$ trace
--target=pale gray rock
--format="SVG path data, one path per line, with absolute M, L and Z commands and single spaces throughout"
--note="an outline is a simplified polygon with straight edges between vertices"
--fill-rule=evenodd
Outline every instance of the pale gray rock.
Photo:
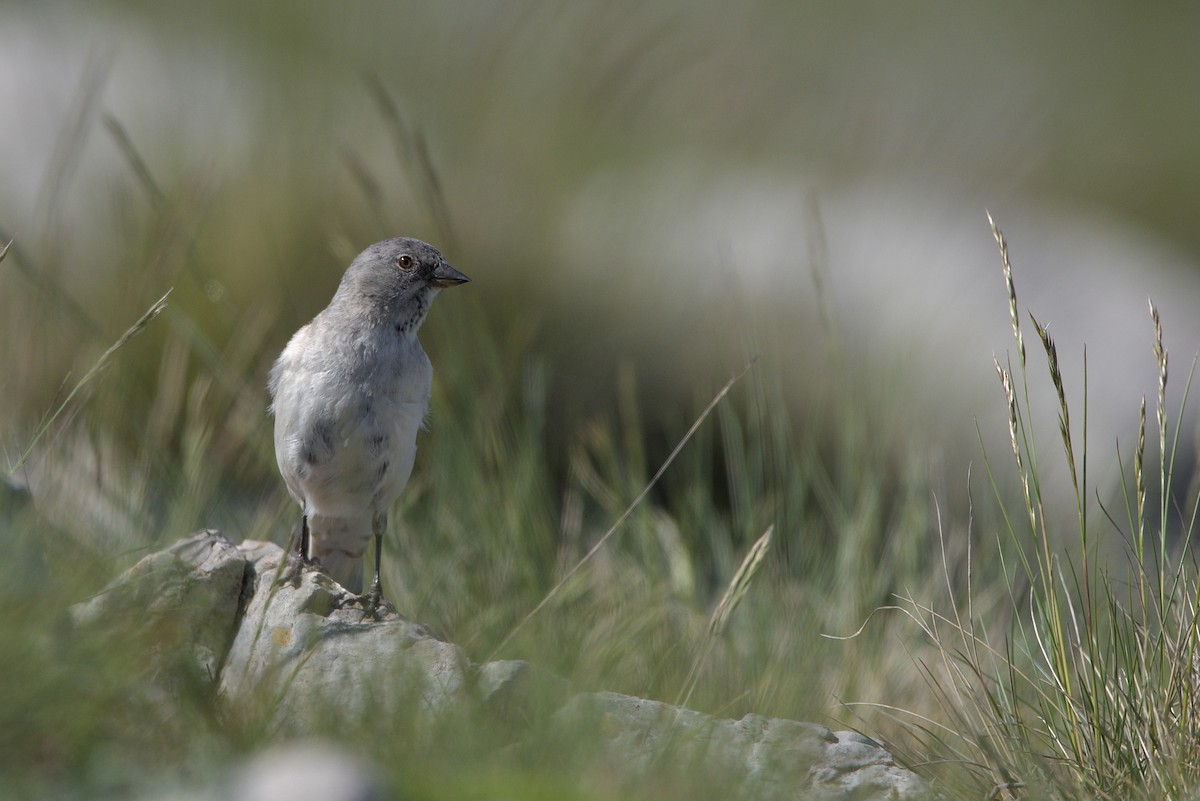
M 569 698 L 568 682 L 527 662 L 510 660 L 473 665 L 461 650 L 386 607 L 375 617 L 365 616 L 361 597 L 348 592 L 317 567 L 297 567 L 277 544 L 249 541 L 236 548 L 217 531 L 201 531 L 158 553 L 146 557 L 92 599 L 71 609 L 75 625 L 129 636 L 153 631 L 155 673 L 170 675 L 182 652 L 184 666 L 217 684 L 220 698 L 231 713 L 267 723 L 275 732 L 306 737 L 371 721 L 385 726 L 418 724 L 414 731 L 428 730 L 460 713 L 497 723 L 512 755 L 542 759 L 544 747 L 558 756 L 572 750 L 583 780 L 644 782 L 678 778 L 740 797 L 780 801 L 912 801 L 929 797 L 928 783 L 902 766 L 879 744 L 855 732 L 834 732 L 821 725 L 749 715 L 739 720 L 719 719 L 690 709 L 614 693 L 586 693 Z M 301 801 L 309 797 L 361 801 L 382 797 L 377 777 L 370 768 L 321 744 L 291 744 L 255 757 L 225 782 L 221 798 Z M 164 709 L 170 709 L 170 694 L 159 689 L 151 694 Z M 342 777 L 327 787 L 320 777 Z
M 369 761 L 331 742 L 319 740 L 298 740 L 274 745 L 244 760 L 227 772 L 222 772 L 203 787 L 155 787 L 140 795 L 140 801 L 383 801 L 391 797 L 379 772 Z
M 577 737 L 591 731 L 590 758 L 616 770 L 644 776 L 667 770 L 681 771 L 693 778 L 708 777 L 728 783 L 739 796 L 777 801 L 913 801 L 930 797 L 927 782 L 898 764 L 882 746 L 854 732 L 835 732 L 816 724 L 749 715 L 739 720 L 718 719 L 690 709 L 616 693 L 589 693 L 576 696 L 555 714 L 554 726 Z
M 570 684 L 560 677 L 523 660 L 498 660 L 479 665 L 476 681 L 476 691 L 485 708 L 505 722 L 518 726 L 526 724 L 543 713 L 549 713 L 560 707 L 569 698 Z
M 376 720 L 409 719 L 415 714 L 438 716 L 463 699 L 469 662 L 458 647 L 435 638 L 426 627 L 405 620 L 388 607 L 374 618 L 365 616 L 361 597 L 348 592 L 318 569 L 304 568 L 294 578 L 281 580 L 290 565 L 281 548 L 267 543 L 247 542 L 241 548 L 252 564 L 252 592 L 220 678 L 219 693 L 229 703 L 256 708 L 270 717 L 283 731 L 316 732 L 331 726 L 355 724 L 369 712 Z
M 311 741 L 282 744 L 260 753 L 246 764 L 237 774 L 227 797 L 233 801 L 383 801 L 387 798 L 382 781 L 369 762 L 330 743 Z
M 71 607 L 71 617 L 76 626 L 96 628 L 104 626 L 123 635 L 152 634 L 155 656 L 173 659 L 183 652 L 205 676 L 215 680 L 231 643 L 238 624 L 240 601 L 250 562 L 223 536 L 215 530 L 204 530 L 187 537 L 166 550 L 146 556 L 89 600 Z

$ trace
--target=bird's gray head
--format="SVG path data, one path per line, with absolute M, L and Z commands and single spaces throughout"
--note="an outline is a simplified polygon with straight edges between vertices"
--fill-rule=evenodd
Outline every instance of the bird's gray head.
M 372 244 L 357 256 L 346 271 L 329 308 L 362 315 L 368 323 L 377 325 L 390 324 L 402 333 L 415 332 L 425 317 L 434 296 L 443 288 L 467 282 L 469 278 L 448 264 L 440 252 L 425 242 L 416 239 L 399 237 Z

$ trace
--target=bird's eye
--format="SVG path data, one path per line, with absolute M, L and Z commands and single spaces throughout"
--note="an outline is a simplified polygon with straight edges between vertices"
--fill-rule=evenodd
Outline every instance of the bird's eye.
M 409 255 L 405 254 L 398 257 L 395 262 L 398 267 L 404 270 L 409 270 L 413 268 L 415 264 L 414 259 Z

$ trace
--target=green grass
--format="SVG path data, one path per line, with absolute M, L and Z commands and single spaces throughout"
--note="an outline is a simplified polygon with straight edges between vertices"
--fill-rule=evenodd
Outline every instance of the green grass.
M 993 223 L 1009 294 L 1016 360 L 995 361 L 1010 416 L 1011 463 L 1022 491 L 1016 503 L 994 493 L 1005 522 L 975 548 L 973 583 L 954 589 L 949 565 L 945 573 L 953 603 L 938 608 L 907 596 L 900 607 L 938 648 L 939 658 L 922 664 L 930 693 L 940 699 L 943 715 L 919 725 L 928 751 L 952 756 L 975 775 L 972 783 L 946 775 L 947 784 L 966 793 L 991 784 L 991 797 L 1084 798 L 1177 798 L 1191 795 L 1200 777 L 1200 754 L 1195 737 L 1200 685 L 1197 657 L 1200 589 L 1191 543 L 1198 509 L 1194 491 L 1180 504 L 1171 501 L 1185 408 L 1192 376 L 1189 372 L 1170 412 L 1168 357 L 1158 310 L 1149 306 L 1159 384 L 1152 405 L 1157 436 L 1147 452 L 1147 411 L 1143 400 L 1134 452 L 1103 457 L 1121 459 L 1123 487 L 1107 504 L 1088 482 L 1087 382 L 1074 402 L 1063 382 L 1055 342 L 1030 314 L 1054 389 L 1060 429 L 1056 444 L 1035 443 L 1023 328 L 1006 241 Z M 1040 470 L 1054 457 L 1065 461 L 1075 496 L 1075 519 L 1063 518 L 1044 496 Z M 985 462 L 993 490 L 1003 469 L 993 453 Z M 1059 537 L 1074 530 L 1075 546 L 1062 548 Z M 1108 559 L 1115 539 L 1123 559 Z
M 824 395 L 800 410 L 785 391 L 789 364 L 769 343 L 786 333 L 748 315 L 730 337 L 758 362 L 707 412 L 738 364 L 716 363 L 706 377 L 665 395 L 629 364 L 574 364 L 557 331 L 484 279 L 440 299 L 422 335 L 436 368 L 431 429 L 421 440 L 416 472 L 395 514 L 385 553 L 385 586 L 397 607 L 464 647 L 472 658 L 526 658 L 570 679 L 577 689 L 619 690 L 734 718 L 750 712 L 864 728 L 932 775 L 951 797 L 984 798 L 995 786 L 1025 784 L 1032 798 L 1163 797 L 1194 785 L 1196 574 L 1186 547 L 1195 512 L 1168 506 L 1179 429 L 1167 407 L 1165 348 L 1158 333 L 1162 385 L 1153 406 L 1159 437 L 1132 453 L 1124 506 L 1101 508 L 1087 479 L 1086 411 L 1073 406 L 1059 375 L 1053 343 L 1039 327 L 1063 423 L 1060 443 L 1039 454 L 1064 453 L 1075 485 L 1077 520 L 1054 519 L 1042 497 L 1021 322 L 1005 250 L 1018 361 L 998 364 L 1011 419 L 1018 492 L 971 500 L 967 477 L 936 475 L 931 444 L 896 427 L 879 401 L 892 389 L 886 372 L 870 375 L 870 392 L 844 366 L 852 355 L 826 312 Z M 296 513 L 275 471 L 264 382 L 267 369 L 288 335 L 323 303 L 356 247 L 409 227 L 450 230 L 450 211 L 418 129 L 408 128 L 378 85 L 374 91 L 415 192 L 431 207 L 391 209 L 360 179 L 320 200 L 258 174 L 217 190 L 200 173 L 163 181 L 118 119 L 105 117 L 105 127 L 128 165 L 128 181 L 106 210 L 123 223 L 119 249 L 96 255 L 95 277 L 75 277 L 60 260 L 69 243 L 17 242 L 0 265 L 5 321 L 2 430 L 11 468 L 28 456 L 48 518 L 16 507 L 2 520 L 6 555 L 0 568 L 0 774 L 10 797 L 116 798 L 219 775 L 271 740 L 259 717 L 224 710 L 204 682 L 181 671 L 169 699 L 153 693 L 145 641 L 69 630 L 64 613 L 142 555 L 200 527 L 219 526 L 231 538 L 287 540 Z M 577 787 L 567 766 L 585 736 L 540 760 L 501 750 L 512 732 L 457 718 L 423 733 L 389 720 L 335 733 L 388 767 L 388 780 L 421 799 L 489 797 L 666 798 L 724 797 L 720 786 Z M 1119 570 L 1098 562 L 1099 542 L 1121 536 L 1131 557 Z M 564 402 L 582 374 L 612 375 L 586 402 Z M 488 261 L 456 219 L 463 270 Z M 287 236 L 244 223 L 256 204 L 273 210 Z M 171 286 L 176 288 L 158 318 L 138 316 Z M 1005 486 L 999 455 L 987 454 L 990 486 Z M 551 265 L 534 263 L 515 276 L 537 276 Z

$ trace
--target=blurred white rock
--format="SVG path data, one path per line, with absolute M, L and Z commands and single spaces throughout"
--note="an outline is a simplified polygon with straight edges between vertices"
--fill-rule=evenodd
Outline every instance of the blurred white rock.
M 1152 426 L 1157 374 L 1148 298 L 1160 309 L 1171 368 L 1168 407 L 1173 418 L 1200 341 L 1200 319 L 1192 312 L 1200 298 L 1200 269 L 1168 243 L 1132 226 L 1085 209 L 1057 207 L 1001 192 L 998 200 L 901 178 L 851 183 L 757 169 L 733 170 L 682 162 L 655 171 L 642 168 L 599 176 L 579 196 L 565 219 L 560 240 L 560 264 L 576 266 L 578 281 L 564 281 L 565 290 L 611 271 L 626 257 L 653 267 L 654 277 L 637 276 L 645 283 L 642 314 L 679 315 L 658 331 L 677 332 L 703 349 L 723 334 L 689 327 L 691 317 L 719 319 L 733 300 L 743 307 L 742 330 L 722 332 L 729 337 L 745 336 L 771 314 L 779 321 L 754 335 L 780 358 L 766 367 L 800 375 L 799 392 L 809 391 L 826 379 L 830 341 L 818 323 L 824 302 L 847 367 L 859 386 L 877 384 L 899 425 L 909 425 L 969 457 L 977 455 L 976 420 L 989 446 L 1007 447 L 1007 414 L 992 358 L 1017 363 L 1001 259 L 986 216 L 989 209 L 1008 241 L 1027 354 L 1039 447 L 1059 449 L 1058 406 L 1048 377 L 1045 352 L 1027 312 L 1032 312 L 1054 338 L 1065 383 L 1077 453 L 1083 440 L 1084 348 L 1087 356 L 1087 437 L 1096 479 L 1115 480 L 1114 444 L 1119 436 L 1124 454 L 1133 453 L 1141 397 L 1146 397 Z M 1190 422 L 1182 439 L 1191 443 Z

